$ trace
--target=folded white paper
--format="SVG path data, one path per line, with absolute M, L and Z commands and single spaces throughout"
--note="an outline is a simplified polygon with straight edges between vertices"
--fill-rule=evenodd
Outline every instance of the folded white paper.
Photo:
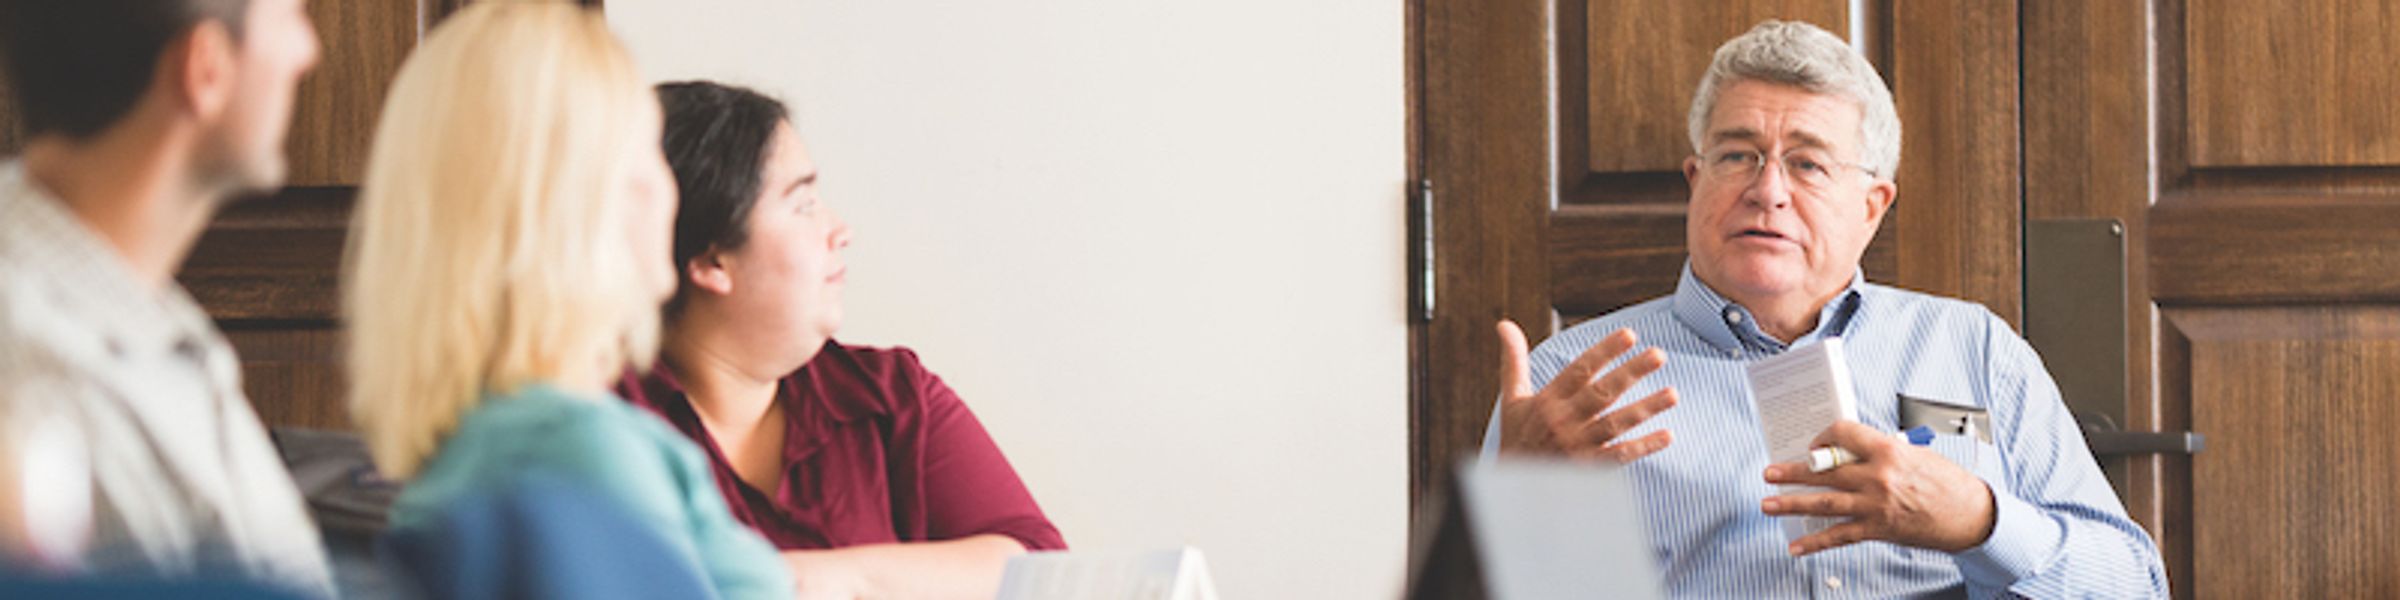
M 1747 365 L 1747 371 L 1769 460 L 1779 464 L 1806 460 L 1815 438 L 1837 421 L 1856 421 L 1858 405 L 1841 338 L 1828 338 L 1821 342 L 1807 345 Z M 1782 524 L 1788 542 L 1838 524 L 1843 519 L 1828 517 L 1782 517 Z M 1807 493 L 1824 489 L 1811 486 L 1785 485 L 1779 487 L 1780 494 Z

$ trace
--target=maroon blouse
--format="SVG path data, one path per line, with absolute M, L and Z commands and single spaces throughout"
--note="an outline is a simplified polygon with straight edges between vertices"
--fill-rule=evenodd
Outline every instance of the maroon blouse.
M 655 412 L 705 449 L 719 488 L 733 514 L 781 549 L 823 549 L 880 543 L 951 540 L 982 534 L 1008 535 L 1030 550 L 1064 550 L 1064 539 L 1039 508 L 991 438 L 965 404 L 908 349 L 847 346 L 830 341 L 813 360 L 782 380 L 777 392 L 788 425 L 783 456 L 786 466 L 778 489 L 769 494 L 741 480 L 701 422 L 676 378 L 663 367 L 646 377 L 626 376 L 617 391 L 631 402 Z

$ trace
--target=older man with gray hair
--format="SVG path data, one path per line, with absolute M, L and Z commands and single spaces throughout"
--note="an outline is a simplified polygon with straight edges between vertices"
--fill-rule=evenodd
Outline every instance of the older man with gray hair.
M 1890 93 L 1870 63 L 1839 38 L 1808 24 L 1768 21 L 1720 47 L 1696 94 L 1688 125 L 1695 155 L 1686 159 L 1688 261 L 1675 293 L 1564 330 L 1527 355 L 1525 337 L 1513 323 L 1502 322 L 1504 391 L 1485 442 L 1486 454 L 1568 455 L 1624 463 L 1638 487 L 1654 548 L 1675 596 L 1728 597 L 1797 596 L 2165 596 L 2168 587 L 2154 541 L 2129 519 L 2099 470 L 2037 354 L 2005 323 L 1980 305 L 1868 283 L 1858 261 L 1894 200 L 1901 128 Z M 1835 337 L 1844 341 L 1859 421 L 1837 423 L 1815 438 L 1816 445 L 1842 449 L 1850 460 L 1819 472 L 1799 463 L 1771 463 L 1744 368 L 1754 362 Z M 1923 447 L 1894 437 L 1910 402 L 1989 415 L 1983 434 L 1943 432 Z M 1789 540 L 1777 518 L 1796 515 L 1844 518 L 1842 523 Z M 1782 494 L 1785 483 L 1818 486 L 1816 492 Z

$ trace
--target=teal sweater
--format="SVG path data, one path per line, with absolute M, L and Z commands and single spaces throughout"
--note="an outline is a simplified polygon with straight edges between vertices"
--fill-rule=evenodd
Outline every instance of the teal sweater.
M 456 499 L 480 491 L 494 489 L 526 473 L 539 472 L 563 478 L 612 497 L 633 516 L 652 525 L 724 598 L 790 598 L 795 584 L 773 547 L 729 514 L 700 450 L 657 418 L 613 397 L 576 394 L 545 385 L 530 385 L 511 393 L 486 395 L 397 497 L 389 515 L 392 528 L 418 526 Z

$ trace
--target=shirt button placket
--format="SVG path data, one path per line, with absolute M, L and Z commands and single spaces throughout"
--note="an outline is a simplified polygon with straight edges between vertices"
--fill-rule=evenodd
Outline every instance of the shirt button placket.
M 1735 346 L 1726 349 L 1726 355 L 1730 358 L 1740 358 L 1742 354 L 1741 345 L 1743 344 L 1744 334 L 1740 327 L 1746 319 L 1741 309 L 1737 306 L 1729 305 L 1722 309 L 1721 314 L 1724 320 L 1728 325 L 1728 331 L 1735 340 Z

